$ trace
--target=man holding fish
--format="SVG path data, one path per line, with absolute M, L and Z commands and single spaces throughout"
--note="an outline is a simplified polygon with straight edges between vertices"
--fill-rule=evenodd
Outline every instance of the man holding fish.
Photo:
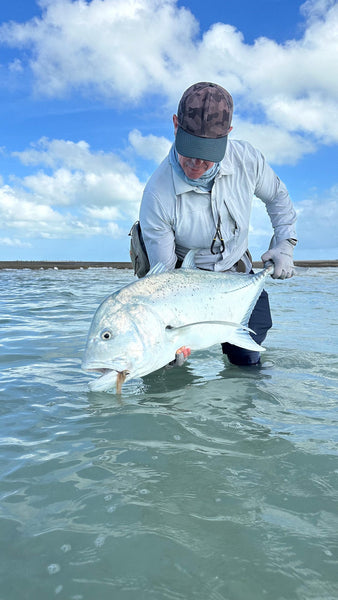
M 150 266 L 136 271 L 140 278 L 108 296 L 97 309 L 91 324 L 82 365 L 85 370 L 101 374 L 89 383 L 91 391 L 105 391 L 115 388 L 119 394 L 125 381 L 149 374 L 171 363 L 180 363 L 190 352 L 220 344 L 231 363 L 238 365 L 254 365 L 259 363 L 263 340 L 272 324 L 268 298 L 264 285 L 267 277 L 286 279 L 294 274 L 292 254 L 296 239 L 295 225 L 296 215 L 285 186 L 269 166 L 260 152 L 244 141 L 228 140 L 231 127 L 233 104 L 230 94 L 219 85 L 201 82 L 192 86 L 184 93 L 174 116 L 175 142 L 169 154 L 151 177 L 145 188 L 140 211 L 140 222 Z M 262 255 L 265 268 L 253 274 L 251 258 L 247 248 L 251 207 L 254 194 L 264 202 L 274 230 L 274 235 L 269 250 Z M 138 245 L 138 252 L 130 255 L 136 259 L 142 256 Z M 134 224 L 132 231 L 138 231 Z
M 254 195 L 264 202 L 274 231 L 269 250 L 262 255 L 262 261 L 274 265 L 273 277 L 277 279 L 290 278 L 294 273 L 293 252 L 296 241 L 295 221 L 296 215 L 286 187 L 267 163 L 263 155 L 248 142 L 227 139 L 232 127 L 233 101 L 230 93 L 216 83 L 200 82 L 188 87 L 180 100 L 177 113 L 173 117 L 175 141 L 168 155 L 149 180 L 144 191 L 140 212 L 140 225 L 151 268 L 160 262 L 169 270 L 179 268 L 190 249 L 197 249 L 194 256 L 195 265 L 200 269 L 218 272 L 232 271 L 246 273 L 252 272 L 252 262 L 248 247 L 248 238 L 251 208 Z M 263 342 L 272 323 L 267 292 L 263 290 L 252 312 L 248 325 L 255 333 L 250 334 L 258 345 Z M 222 344 L 222 349 L 232 364 L 243 365 L 259 364 L 260 352 L 226 342 Z

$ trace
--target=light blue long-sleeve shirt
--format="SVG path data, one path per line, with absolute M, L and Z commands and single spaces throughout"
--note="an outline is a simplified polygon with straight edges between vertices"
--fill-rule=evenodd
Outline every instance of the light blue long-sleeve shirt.
M 151 177 L 145 188 L 140 209 L 140 223 L 151 267 L 160 261 L 172 270 L 178 258 L 182 260 L 190 248 L 198 249 L 195 258 L 196 265 L 201 268 L 219 271 L 224 271 L 231 268 L 243 257 L 247 270 L 251 269 L 245 254 L 248 247 L 249 224 L 253 197 L 257 197 L 265 203 L 274 231 L 276 242 L 283 239 L 296 238 L 295 224 L 296 214 L 287 190 L 285 186 L 268 164 L 262 154 L 247 142 L 229 139 L 225 156 L 221 164 L 210 192 L 193 187 L 181 179 L 174 170 L 168 155 Z M 215 244 L 216 255 L 211 254 L 210 246 L 214 237 L 219 217 L 225 248 L 221 254 L 219 239 Z

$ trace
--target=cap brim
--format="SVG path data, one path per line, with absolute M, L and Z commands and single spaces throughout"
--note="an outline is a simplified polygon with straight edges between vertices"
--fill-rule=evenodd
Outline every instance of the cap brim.
M 176 134 L 175 145 L 178 153 L 186 157 L 206 160 L 212 162 L 220 162 L 224 157 L 227 144 L 227 135 L 220 138 L 204 138 L 196 136 L 186 132 L 179 125 Z

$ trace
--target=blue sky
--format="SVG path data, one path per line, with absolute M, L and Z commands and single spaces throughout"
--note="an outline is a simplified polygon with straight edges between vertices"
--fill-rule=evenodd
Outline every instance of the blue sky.
M 0 260 L 76 260 L 129 261 L 129 229 L 137 217 L 143 188 L 148 178 L 166 154 L 173 140 L 172 117 L 182 92 L 194 82 L 208 80 L 221 84 L 232 93 L 235 106 L 232 137 L 247 140 L 260 149 L 288 188 L 298 214 L 299 243 L 294 254 L 297 259 L 338 259 L 337 221 L 338 191 L 337 171 L 338 111 L 338 4 L 333 0 L 221 0 L 212 2 L 161 0 L 13 0 L 1 6 L 0 17 Z M 272 232 L 263 204 L 254 198 L 250 236 L 250 248 L 256 261 L 267 248 Z

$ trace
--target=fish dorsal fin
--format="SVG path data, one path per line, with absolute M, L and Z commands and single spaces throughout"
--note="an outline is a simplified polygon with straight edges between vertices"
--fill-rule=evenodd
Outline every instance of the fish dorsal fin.
M 182 264 L 181 269 L 197 269 L 194 258 L 196 251 L 197 250 L 189 250 L 184 259 Z
M 182 264 L 181 268 L 184 269 L 197 269 L 196 265 L 195 264 L 194 257 L 196 250 L 190 250 L 185 257 Z M 170 271 L 169 270 L 163 263 L 159 262 L 153 267 L 150 270 L 146 275 L 146 277 L 157 274 L 158 274 Z
M 145 277 L 149 277 L 150 276 L 155 275 L 169 271 L 168 270 L 168 268 L 162 263 L 158 263 L 153 267 L 152 267 Z

